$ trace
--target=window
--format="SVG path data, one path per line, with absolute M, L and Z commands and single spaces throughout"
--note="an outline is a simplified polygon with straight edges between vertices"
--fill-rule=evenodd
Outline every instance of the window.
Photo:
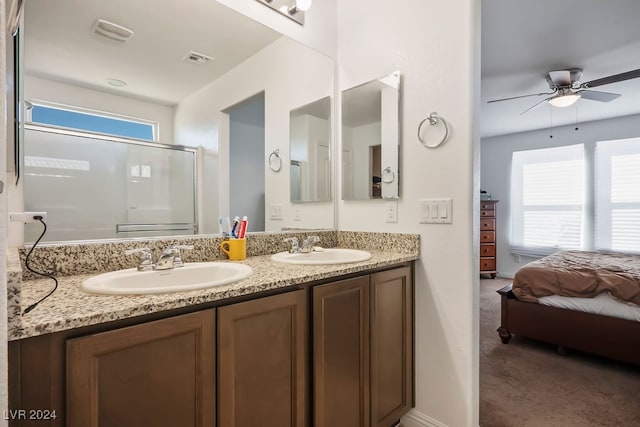
M 155 141 L 157 123 L 147 121 L 104 114 L 87 111 L 74 110 L 67 108 L 49 106 L 38 104 L 34 104 L 31 110 L 31 122 L 35 123 L 62 127 L 76 130 L 85 131 L 150 141 Z
M 610 250 L 620 252 L 640 253 L 640 138 L 624 139 L 544 149 L 514 152 L 512 159 L 511 208 L 512 221 L 511 249 L 516 255 L 543 256 L 558 250 L 570 249 L 593 250 Z
M 582 145 L 514 152 L 512 160 L 511 195 L 512 234 L 511 239 L 512 252 L 524 255 L 546 255 L 561 249 L 578 249 L 582 247 L 584 195 L 585 191 L 585 175 L 584 150 Z
M 596 203 L 595 218 L 595 249 L 607 249 L 624 252 L 640 252 L 640 138 L 623 140 L 597 142 L 595 153 L 596 174 L 595 178 L 596 186 L 595 199 Z

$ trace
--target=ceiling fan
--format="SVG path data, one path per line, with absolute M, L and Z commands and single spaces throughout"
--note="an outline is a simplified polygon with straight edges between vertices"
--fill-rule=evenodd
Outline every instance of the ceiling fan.
M 521 113 L 524 114 L 546 101 L 556 107 L 566 107 L 572 105 L 580 98 L 602 102 L 609 102 L 618 98 L 621 94 L 589 90 L 593 88 L 636 78 L 640 78 L 640 69 L 630 71 L 593 80 L 588 82 L 580 83 L 583 70 L 578 68 L 574 68 L 565 70 L 550 71 L 546 77 L 548 83 L 551 91 L 533 94 L 523 95 L 487 101 L 492 103 L 534 96 L 548 96 Z

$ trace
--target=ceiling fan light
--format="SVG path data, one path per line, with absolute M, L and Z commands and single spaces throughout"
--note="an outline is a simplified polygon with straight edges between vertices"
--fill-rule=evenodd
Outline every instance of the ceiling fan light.
M 548 100 L 550 104 L 556 107 L 561 107 L 559 108 L 567 107 L 574 104 L 582 96 L 578 93 L 570 93 L 570 94 L 555 96 Z

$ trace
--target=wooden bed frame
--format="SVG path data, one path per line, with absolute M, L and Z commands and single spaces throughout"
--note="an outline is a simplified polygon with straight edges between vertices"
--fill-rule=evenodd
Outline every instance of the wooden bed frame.
M 516 299 L 511 290 L 513 285 L 509 285 L 497 291 L 501 296 L 501 325 L 497 331 L 503 343 L 507 344 L 513 334 L 521 335 L 525 337 L 557 345 L 559 353 L 564 354 L 566 349 L 573 349 L 606 357 L 620 361 L 640 365 L 640 322 L 547 306 L 535 303 L 523 302 Z

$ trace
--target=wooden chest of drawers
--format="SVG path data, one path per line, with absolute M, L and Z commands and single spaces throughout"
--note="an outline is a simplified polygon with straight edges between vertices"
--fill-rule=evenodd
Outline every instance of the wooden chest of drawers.
M 489 274 L 491 278 L 495 278 L 497 274 L 496 227 L 496 210 L 497 200 L 481 201 L 480 206 L 480 274 Z

